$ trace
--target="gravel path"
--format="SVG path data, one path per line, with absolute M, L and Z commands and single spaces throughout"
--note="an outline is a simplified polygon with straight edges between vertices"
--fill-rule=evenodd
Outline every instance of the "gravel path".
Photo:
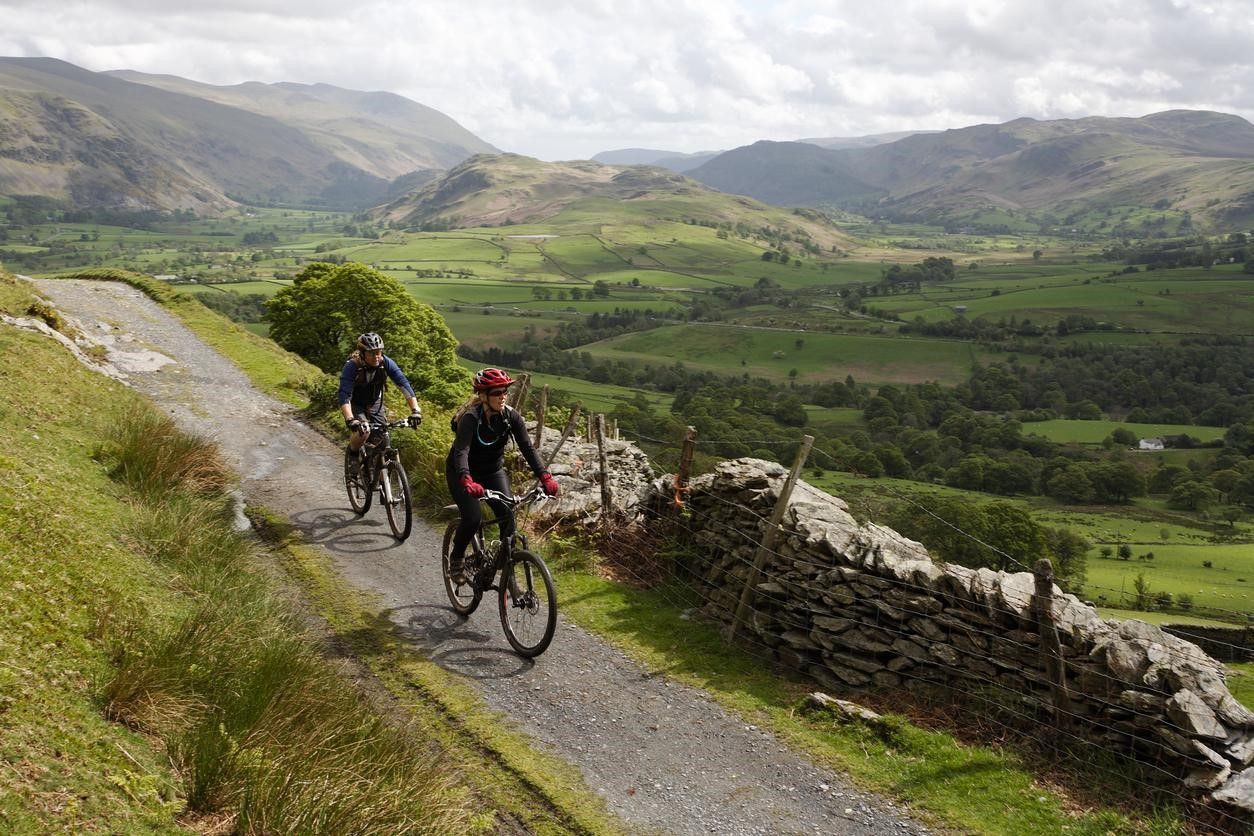
M 348 508 L 341 479 L 342 449 L 296 419 L 291 409 L 256 390 L 240 370 L 140 292 L 119 283 L 43 280 L 35 286 L 88 334 L 109 346 L 109 359 L 128 376 L 128 383 L 171 413 L 183 428 L 214 439 L 242 478 L 245 499 L 289 516 L 307 539 L 329 550 L 340 573 L 350 582 L 378 594 L 393 622 L 417 647 L 447 669 L 467 677 L 487 704 L 511 717 L 540 747 L 576 765 L 612 810 L 634 831 L 682 834 L 920 834 L 929 832 L 890 802 L 856 790 L 840 776 L 792 752 L 772 736 L 727 713 L 705 694 L 646 671 L 603 641 L 561 618 L 552 647 L 534 663 L 518 658 L 504 639 L 493 600 L 488 600 L 466 621 L 447 606 L 439 570 L 440 534 L 417 518 L 409 541 L 396 545 L 379 508 L 358 519 Z

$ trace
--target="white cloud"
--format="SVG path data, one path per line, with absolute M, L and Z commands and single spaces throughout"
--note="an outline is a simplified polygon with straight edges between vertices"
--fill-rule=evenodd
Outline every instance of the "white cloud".
M 645 146 L 690 151 L 726 148 L 756 140 L 861 134 L 903 129 L 942 128 L 1028 116 L 1045 119 L 1089 115 L 1138 115 L 1169 107 L 1211 107 L 1254 117 L 1254 20 L 1239 0 L 1064 0 L 1032 4 L 1002 0 L 775 0 L 515 0 L 509 3 L 484 0 L 358 0 L 218 0 L 209 5 L 179 0 L 0 0 L 0 55 L 51 55 L 93 70 L 127 68 L 221 84 L 257 81 L 325 82 L 356 89 L 391 90 L 441 110 L 499 147 L 552 159 L 584 156 L 614 147 Z

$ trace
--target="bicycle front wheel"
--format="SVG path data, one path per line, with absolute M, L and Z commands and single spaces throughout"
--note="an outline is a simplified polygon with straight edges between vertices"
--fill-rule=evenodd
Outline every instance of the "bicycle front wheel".
M 367 469 L 359 461 L 357 455 L 346 448 L 344 456 L 344 479 L 351 508 L 359 516 L 365 514 L 370 507 L 373 498 L 367 475 Z
M 450 559 L 454 535 L 459 524 L 456 520 L 448 524 L 444 535 L 442 551 L 442 573 L 447 595 L 453 609 L 462 616 L 468 616 L 476 609 L 482 599 L 482 592 L 474 583 L 472 578 L 460 581 L 455 580 L 450 572 Z M 475 547 L 473 541 L 469 548 Z
M 410 535 L 412 524 L 411 488 L 406 473 L 399 461 L 392 461 L 384 466 L 382 477 L 384 481 L 384 494 L 386 515 L 391 529 L 397 540 L 402 542 Z
M 557 613 L 557 602 L 555 588 L 550 572 L 541 558 L 532 552 L 520 550 L 515 552 L 502 574 L 499 590 L 499 604 L 501 621 L 507 639 L 517 653 L 528 658 L 537 656 L 547 649 L 555 633 Z

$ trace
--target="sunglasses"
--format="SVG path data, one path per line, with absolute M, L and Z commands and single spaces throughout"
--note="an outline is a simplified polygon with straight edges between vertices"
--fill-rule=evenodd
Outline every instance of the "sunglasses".
M 500 388 L 496 389 L 490 390 L 486 393 L 490 396 L 502 396 L 508 394 L 508 388 Z

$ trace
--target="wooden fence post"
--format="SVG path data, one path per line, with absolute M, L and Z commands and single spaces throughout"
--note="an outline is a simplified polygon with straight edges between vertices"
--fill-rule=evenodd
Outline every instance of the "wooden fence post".
M 545 422 L 549 389 L 549 385 L 544 385 L 541 390 L 540 397 L 536 412 L 535 438 L 533 444 L 533 446 L 539 449 L 541 442 Z
M 1035 587 L 1032 603 L 1033 614 L 1037 624 L 1043 668 L 1046 672 L 1050 685 L 1056 725 L 1065 726 L 1071 714 L 1069 697 L 1066 682 L 1066 671 L 1056 624 L 1053 617 L 1053 594 L 1054 572 L 1051 561 L 1043 557 L 1035 563 L 1033 569 Z
M 682 443 L 678 471 L 675 475 L 673 489 L 673 501 L 662 513 L 663 517 L 669 517 L 676 521 L 685 501 L 690 477 L 697 434 L 696 428 L 688 425 Z
M 519 375 L 517 385 L 518 389 L 512 405 L 520 414 L 524 414 L 527 400 L 529 395 L 531 376 L 527 373 L 523 373 Z
M 605 419 L 603 414 L 598 413 L 594 424 L 600 471 L 600 487 L 602 506 L 602 519 L 607 519 L 607 515 L 612 515 L 613 511 L 611 501 L 611 495 L 608 474 L 607 460 L 604 443 L 605 427 Z
M 566 442 L 572 435 L 575 431 L 581 411 L 581 402 L 576 401 L 573 406 L 570 415 L 557 444 L 547 458 L 547 462 L 551 465 L 553 461 Z
M 793 489 L 807 458 L 814 441 L 814 436 L 805 435 L 788 476 L 782 488 L 771 518 L 760 545 L 755 554 L 754 561 L 737 605 L 729 637 L 734 640 L 742 627 L 749 610 L 751 598 L 761 572 L 778 539 L 781 521 L 789 502 Z

